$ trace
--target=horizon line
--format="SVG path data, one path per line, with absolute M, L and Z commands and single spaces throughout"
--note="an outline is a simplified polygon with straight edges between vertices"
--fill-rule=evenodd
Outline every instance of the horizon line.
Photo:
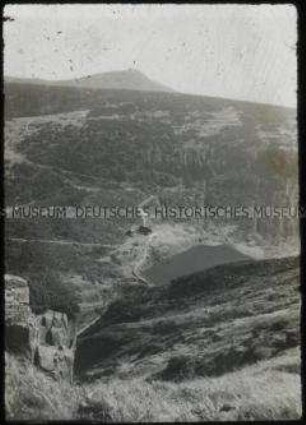
M 219 95 L 213 95 L 201 94 L 190 92 L 185 92 L 179 91 L 170 86 L 168 87 L 166 83 L 161 83 L 148 77 L 145 73 L 137 69 L 129 68 L 123 68 L 125 69 L 114 70 L 110 71 L 98 72 L 77 77 L 58 79 L 52 79 L 36 77 L 25 77 L 10 75 L 3 75 L 3 80 L 8 79 L 17 79 L 27 81 L 31 81 L 52 82 L 56 87 L 56 82 L 70 81 L 84 79 L 92 77 L 96 75 L 121 72 L 137 72 L 145 76 L 150 80 L 163 86 L 167 87 L 174 91 L 170 94 L 177 94 L 195 96 L 212 98 L 219 99 L 230 100 L 245 103 L 249 103 L 261 105 L 266 105 L 290 109 L 297 110 L 297 101 L 295 105 L 287 105 L 267 102 L 252 100 L 248 100 L 240 98 L 235 98 L 223 97 Z M 121 90 L 138 91 L 140 90 L 126 89 L 118 89 L 112 88 L 108 89 L 104 88 L 98 89 L 100 88 L 82 87 L 91 90 Z

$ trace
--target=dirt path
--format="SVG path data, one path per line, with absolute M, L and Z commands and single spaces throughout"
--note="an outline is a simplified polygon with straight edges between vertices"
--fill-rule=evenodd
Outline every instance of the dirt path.
M 97 323 L 101 316 L 99 315 L 96 317 L 91 321 L 89 323 L 85 325 L 77 331 L 77 338 L 81 336 L 81 335 L 86 332 L 85 331 L 91 327 L 96 323 Z
M 153 237 L 157 235 L 153 231 L 147 238 L 147 240 L 143 250 L 143 254 L 139 260 L 134 267 L 132 274 L 140 281 L 144 283 L 149 286 L 153 286 L 153 283 L 148 280 L 142 276 L 141 275 L 141 269 L 145 263 L 147 258 L 149 249 L 153 238 Z
M 51 244 L 49 243 L 64 245 L 75 245 L 75 244 L 79 245 L 92 247 L 97 246 L 97 247 L 114 248 L 114 246 L 113 245 L 97 243 L 85 243 L 76 241 L 66 240 L 58 240 L 38 239 L 33 239 L 13 238 L 7 238 L 11 241 L 14 241 L 24 243 L 30 242 L 31 243 L 44 243 Z

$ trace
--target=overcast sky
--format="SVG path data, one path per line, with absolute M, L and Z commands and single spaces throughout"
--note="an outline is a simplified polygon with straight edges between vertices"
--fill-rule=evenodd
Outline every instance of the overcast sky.
M 4 69 L 5 75 L 28 78 L 67 79 L 114 70 L 136 68 L 151 78 L 182 92 L 276 104 L 296 107 L 296 40 L 297 36 L 295 7 L 287 5 L 202 5 L 153 4 L 149 5 L 6 5 L 5 15 L 15 19 L 4 24 L 5 58 Z

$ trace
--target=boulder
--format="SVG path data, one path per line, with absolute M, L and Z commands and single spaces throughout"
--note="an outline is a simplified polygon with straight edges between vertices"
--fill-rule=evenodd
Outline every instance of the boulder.
M 66 348 L 64 349 L 60 349 L 56 347 L 48 346 L 37 346 L 36 351 L 34 357 L 34 362 L 35 366 L 39 368 L 45 372 L 49 374 L 56 379 L 65 379 L 71 382 L 72 380 L 73 365 L 74 359 L 74 352 Z
M 39 367 L 45 371 L 50 372 L 54 372 L 55 368 L 54 359 L 56 350 L 52 347 L 50 347 L 38 346 L 35 353 L 34 358 L 34 362 L 35 366 Z
M 71 345 L 71 333 L 69 328 L 68 319 L 66 314 L 50 310 L 40 316 L 39 331 L 39 339 L 41 344 L 45 344 L 53 346 L 59 346 L 63 347 Z

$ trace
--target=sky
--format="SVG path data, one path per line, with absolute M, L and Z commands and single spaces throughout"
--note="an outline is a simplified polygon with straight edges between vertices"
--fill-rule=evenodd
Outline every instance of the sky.
M 297 39 L 297 16 L 295 7 L 291 5 L 264 5 L 150 4 L 38 5 L 6 5 L 4 14 L 14 19 L 4 23 L 4 75 L 23 78 L 70 79 L 116 70 L 137 69 L 151 78 L 180 92 L 296 107 L 297 71 L 296 45 Z

